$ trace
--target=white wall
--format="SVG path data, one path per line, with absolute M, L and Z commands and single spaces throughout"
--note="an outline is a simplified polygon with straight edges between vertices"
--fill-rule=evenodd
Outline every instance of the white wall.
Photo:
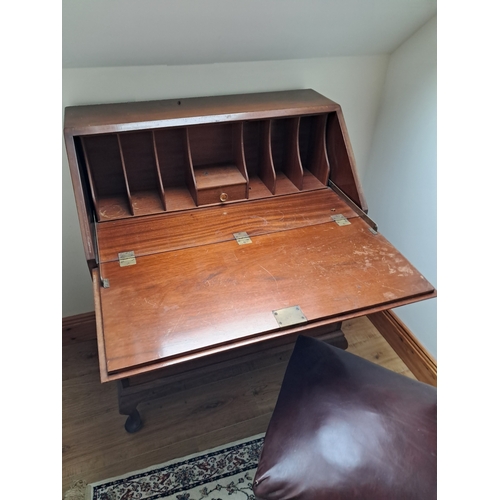
M 378 223 L 381 233 L 391 241 L 432 284 L 437 288 L 436 236 L 437 228 L 436 155 L 437 75 L 436 18 L 434 17 L 391 54 L 380 112 L 378 116 L 368 168 L 364 172 L 362 181 L 371 217 Z M 437 311 L 436 298 L 396 309 L 398 315 L 433 355 L 437 356 Z
M 389 56 L 379 56 L 330 58 L 301 60 L 183 66 L 149 66 L 118 68 L 63 69 L 63 107 L 74 105 L 160 99 L 208 95 L 216 95 L 307 88 L 312 88 L 340 104 L 343 109 L 361 177 L 366 167 L 378 108 L 382 92 Z M 85 261 L 65 150 L 63 145 L 62 251 L 63 271 L 62 277 L 63 317 L 88 312 L 94 310 L 90 277 Z

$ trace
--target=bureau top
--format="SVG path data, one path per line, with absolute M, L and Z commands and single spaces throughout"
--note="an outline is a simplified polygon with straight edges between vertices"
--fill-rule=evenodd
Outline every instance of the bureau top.
M 126 103 L 74 106 L 65 108 L 65 120 L 64 129 L 66 134 L 75 135 L 84 135 L 169 127 L 192 125 L 208 123 L 271 118 L 332 112 L 340 109 L 339 105 L 311 89 L 296 90 L 222 96 L 200 97 Z

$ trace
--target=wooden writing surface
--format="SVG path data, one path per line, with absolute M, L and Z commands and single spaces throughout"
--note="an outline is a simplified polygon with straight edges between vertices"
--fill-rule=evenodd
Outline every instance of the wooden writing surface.
M 208 208 L 201 210 L 172 213 L 168 217 L 154 216 L 137 220 L 127 219 L 102 223 L 98 228 L 101 262 L 118 260 L 118 253 L 132 249 L 138 257 L 154 253 L 210 244 L 234 239 L 233 233 L 245 231 L 251 236 L 286 230 L 307 225 L 312 225 L 330 221 L 332 215 L 340 213 L 347 218 L 355 217 L 356 213 L 336 194 L 323 186 L 322 190 L 285 196 L 275 199 L 271 202 L 264 200 Z
M 137 257 L 135 266 L 120 267 L 117 261 L 102 264 L 102 273 L 111 286 L 100 290 L 107 369 L 110 374 L 153 363 L 279 329 L 272 311 L 298 305 L 310 323 L 354 311 L 362 315 L 383 304 L 391 307 L 401 301 L 427 298 L 434 293 L 434 288 L 381 234 L 374 234 L 360 217 L 352 217 L 349 225 L 339 226 L 332 221 L 254 236 L 250 244 L 240 245 L 234 240 Z

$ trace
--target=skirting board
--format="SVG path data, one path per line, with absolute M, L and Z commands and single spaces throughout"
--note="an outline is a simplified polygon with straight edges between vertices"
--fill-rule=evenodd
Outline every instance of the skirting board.
M 392 311 L 388 310 L 368 315 L 368 318 L 415 376 L 419 380 L 434 386 L 437 386 L 437 367 L 436 362 L 420 343 L 406 326 Z M 62 342 L 63 346 L 83 341 L 96 339 L 95 312 L 91 312 L 68 317 L 62 319 Z
M 425 348 L 420 343 L 412 333 L 393 311 L 387 310 L 367 315 L 368 318 L 411 371 L 417 379 L 430 385 L 437 386 L 437 365 L 435 360 Z
M 97 338 L 95 311 L 72 316 L 62 318 L 62 343 L 63 347 L 69 345 L 79 342 L 95 339 Z

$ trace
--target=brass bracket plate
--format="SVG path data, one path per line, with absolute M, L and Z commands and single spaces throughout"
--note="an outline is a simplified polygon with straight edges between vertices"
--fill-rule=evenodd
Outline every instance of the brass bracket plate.
M 307 319 L 306 317 L 298 305 L 278 310 L 272 310 L 273 314 L 280 328 L 291 326 L 302 323 L 306 323 Z
M 332 215 L 331 218 L 334 221 L 340 226 L 350 225 L 351 224 L 347 218 L 344 215 L 340 214 L 335 214 L 337 215 Z
M 233 233 L 233 235 L 239 245 L 243 245 L 252 243 L 252 241 L 246 232 L 236 232 L 238 233 Z
M 110 280 L 102 278 L 104 279 L 102 279 L 102 284 L 103 288 L 109 288 L 110 286 L 109 281 Z
M 122 267 L 128 266 L 136 264 L 136 260 L 135 255 L 133 251 L 126 251 L 128 252 L 124 252 L 118 253 L 119 264 L 121 268 Z
M 350 198 L 335 184 L 334 184 L 330 178 L 328 181 L 328 186 L 342 198 L 356 213 L 362 219 L 372 228 L 372 233 L 376 235 L 378 232 L 378 228 L 376 223 Z

